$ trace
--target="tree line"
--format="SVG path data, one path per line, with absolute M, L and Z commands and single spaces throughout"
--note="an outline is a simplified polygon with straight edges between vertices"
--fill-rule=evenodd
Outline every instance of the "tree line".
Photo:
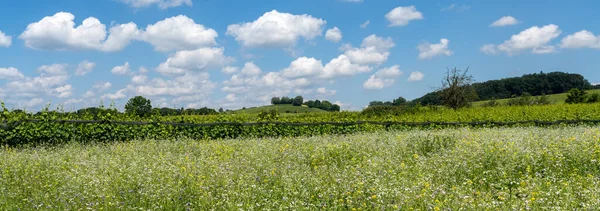
M 534 96 L 538 96 L 546 94 L 551 94 L 564 93 L 574 88 L 585 90 L 600 88 L 600 85 L 592 86 L 582 75 L 562 72 L 552 72 L 548 73 L 540 72 L 541 73 L 525 74 L 520 77 L 514 77 L 477 83 L 470 83 L 465 86 L 466 95 L 470 101 L 478 101 L 516 97 L 528 94 Z M 443 105 L 442 90 L 436 90 L 436 91 L 428 93 L 421 97 L 412 101 L 425 105 Z

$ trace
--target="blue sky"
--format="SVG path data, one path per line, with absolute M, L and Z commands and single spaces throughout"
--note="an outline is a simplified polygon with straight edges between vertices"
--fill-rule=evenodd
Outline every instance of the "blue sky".
M 21 0 L 2 3 L 0 15 L 0 98 L 11 108 L 39 109 L 49 102 L 54 108 L 61 103 L 68 110 L 114 102 L 119 109 L 133 96 L 141 95 L 151 99 L 154 107 L 205 107 L 233 109 L 268 104 L 272 96 L 303 96 L 307 99 L 324 99 L 341 104 L 343 109 L 358 110 L 374 100 L 390 100 L 401 95 L 409 100 L 419 97 L 437 87 L 447 67 L 469 68 L 477 82 L 537 72 L 562 71 L 581 74 L 593 83 L 600 82 L 600 63 L 597 59 L 600 52 L 600 26 L 596 21 L 600 16 L 594 9 L 600 6 L 597 1 L 570 1 L 568 5 L 561 1 L 498 1 L 334 0 L 267 0 L 245 1 L 223 0 L 80 0 L 48 1 Z

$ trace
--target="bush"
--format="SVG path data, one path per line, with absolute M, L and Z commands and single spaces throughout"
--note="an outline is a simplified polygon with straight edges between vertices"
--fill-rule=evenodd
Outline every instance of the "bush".
M 586 101 L 586 92 L 583 90 L 576 88 L 572 88 L 568 93 L 567 98 L 565 101 L 565 103 L 571 104 L 575 104 L 582 103 Z
M 492 99 L 482 105 L 484 107 L 493 107 L 498 106 L 501 104 L 497 102 L 495 98 L 492 98 Z
M 600 102 L 600 94 L 596 93 L 595 93 L 591 95 L 590 95 L 588 99 L 587 100 L 588 103 L 595 103 Z

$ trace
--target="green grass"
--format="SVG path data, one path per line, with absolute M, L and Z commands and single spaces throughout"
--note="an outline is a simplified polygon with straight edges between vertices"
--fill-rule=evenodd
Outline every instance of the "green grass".
M 289 111 L 289 113 L 295 113 L 297 110 L 297 113 L 319 113 L 328 112 L 326 111 L 321 109 L 315 108 L 310 108 L 303 106 L 294 106 L 290 104 L 285 104 L 287 105 L 272 105 L 256 107 L 237 110 L 232 112 L 234 113 L 251 114 L 257 114 L 263 111 L 267 111 L 276 109 L 281 113 L 286 113 L 286 111 Z
M 0 148 L 0 210 L 86 210 L 320 210 L 449 210 L 593 210 L 600 207 L 600 162 L 600 127 L 579 127 L 470 129 L 437 130 L 369 133 L 346 136 L 329 136 L 305 138 L 249 139 L 214 141 L 141 141 L 88 145 L 70 144 L 59 147 L 18 149 Z
M 558 94 L 554 94 L 546 95 L 548 97 L 552 104 L 564 104 L 567 97 L 568 93 L 562 93 Z M 512 98 L 509 98 L 505 99 L 497 99 L 496 101 L 502 105 L 504 105 Z M 474 107 L 475 106 L 480 106 L 490 101 L 476 101 L 478 102 L 473 102 Z M 600 89 L 595 89 L 597 90 L 586 90 L 586 93 L 591 94 L 597 93 L 600 94 Z

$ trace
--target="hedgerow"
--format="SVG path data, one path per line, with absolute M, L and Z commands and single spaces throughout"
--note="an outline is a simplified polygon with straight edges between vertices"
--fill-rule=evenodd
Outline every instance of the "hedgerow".
M 280 115 L 244 115 L 236 114 L 165 116 L 154 115 L 145 117 L 116 113 L 112 108 L 101 108 L 97 113 L 85 115 L 66 114 L 62 112 L 45 109 L 34 116 L 23 112 L 10 111 L 4 108 L 1 116 L 2 126 L 0 130 L 0 145 L 17 146 L 21 145 L 56 144 L 71 142 L 89 143 L 94 142 L 112 142 L 147 139 L 171 140 L 185 138 L 200 140 L 251 137 L 285 137 L 308 136 L 330 134 L 347 134 L 357 132 L 366 132 L 390 129 L 396 130 L 417 127 L 425 129 L 447 127 L 439 124 L 410 125 L 344 124 L 365 121 L 384 123 L 388 122 L 395 123 L 460 122 L 503 122 L 526 121 L 589 120 L 600 120 L 600 104 L 577 104 L 570 105 L 523 106 L 482 108 L 478 107 L 460 109 L 456 111 L 445 109 L 434 110 L 429 108 L 424 108 L 416 112 L 398 113 L 387 115 L 364 115 L 359 112 L 347 112 L 316 114 Z M 63 122 L 66 120 L 95 120 L 99 122 Z M 212 123 L 209 125 L 184 125 L 189 124 Z M 309 124 L 323 122 L 340 124 Z M 165 124 L 170 122 L 181 123 L 182 125 Z M 246 123 L 264 123 L 248 125 Z M 292 125 L 283 123 L 299 123 Z M 482 127 L 493 125 L 489 124 Z

